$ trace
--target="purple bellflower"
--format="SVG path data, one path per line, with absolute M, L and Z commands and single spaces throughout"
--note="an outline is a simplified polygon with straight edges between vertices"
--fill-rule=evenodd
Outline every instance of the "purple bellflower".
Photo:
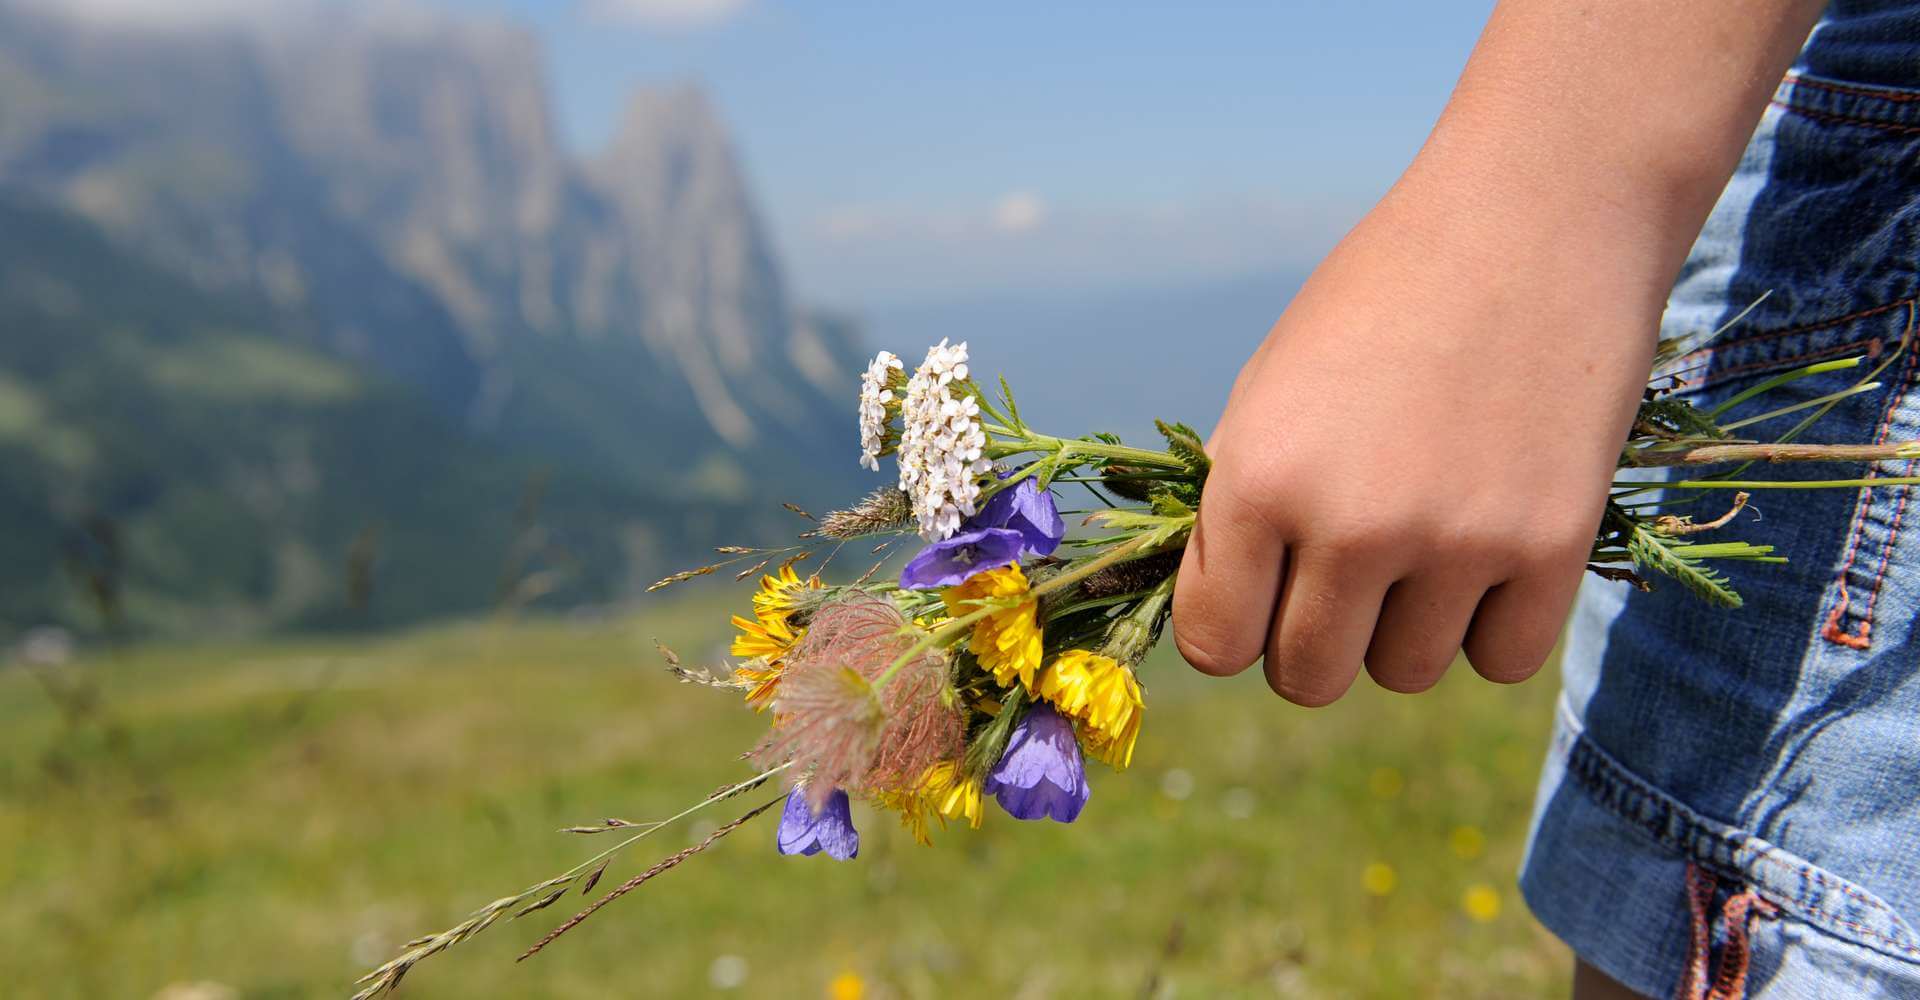
M 967 522 L 969 527 L 1007 528 L 1019 532 L 1023 540 L 1022 556 L 1048 556 L 1055 551 L 1065 536 L 1066 526 L 1049 491 L 1041 488 L 1034 475 L 1025 475 L 1016 483 L 999 491 L 989 498 L 983 508 Z
M 1015 726 L 1006 752 L 984 781 L 983 793 L 994 795 L 1003 809 L 1018 820 L 1049 818 L 1066 824 L 1075 820 L 1089 799 L 1090 790 L 1086 780 L 1083 758 L 1071 723 L 1043 701 L 1033 706 Z
M 1013 564 L 1020 558 L 1050 555 L 1058 548 L 1067 530 L 1049 490 L 1042 489 L 1031 475 L 993 495 L 979 512 L 963 524 L 961 532 L 921 550 L 903 569 L 899 585 L 904 589 L 928 589 L 956 586 L 979 573 Z
M 903 568 L 900 579 L 901 589 L 927 589 L 956 586 L 978 573 L 1014 564 L 1021 552 L 1025 540 L 1019 530 L 989 527 L 966 531 L 931 545 L 921 551 Z
M 859 836 L 851 821 L 849 797 L 844 790 L 834 789 L 817 815 L 810 810 L 804 789 L 796 788 L 787 796 L 777 834 L 777 849 L 780 854 L 810 856 L 823 851 L 836 860 L 849 860 L 858 856 Z

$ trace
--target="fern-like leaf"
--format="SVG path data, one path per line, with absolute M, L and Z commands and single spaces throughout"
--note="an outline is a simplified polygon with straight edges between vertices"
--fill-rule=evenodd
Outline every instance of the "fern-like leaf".
M 1210 471 L 1211 461 L 1205 452 L 1203 443 L 1196 430 L 1183 423 L 1171 423 L 1155 420 L 1156 427 L 1168 443 L 1168 450 L 1176 458 L 1184 463 L 1189 473 L 1203 482 Z
M 1709 603 L 1726 608 L 1740 608 L 1744 600 L 1732 589 L 1726 576 L 1716 571 L 1696 557 L 1690 556 L 1671 540 L 1645 524 L 1635 523 L 1626 541 L 1626 548 L 1636 564 L 1643 569 L 1652 570 L 1675 580 Z

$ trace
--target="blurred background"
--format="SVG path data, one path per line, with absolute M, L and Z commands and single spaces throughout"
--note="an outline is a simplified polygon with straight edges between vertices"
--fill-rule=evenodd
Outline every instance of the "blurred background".
M 875 348 L 915 358 L 939 338 L 971 341 L 976 371 L 1006 373 L 1038 427 L 1148 439 L 1155 416 L 1210 425 L 1234 374 L 1315 262 L 1395 179 L 1439 110 L 1491 3 L 924 5 L 703 0 L 0 0 L 0 940 L 12 996 L 199 998 L 336 996 L 398 945 L 598 850 L 553 830 L 608 815 L 662 815 L 732 779 L 759 722 L 658 670 L 651 639 L 717 657 L 734 588 L 722 582 L 642 600 L 645 585 L 727 543 L 777 543 L 804 525 L 779 505 L 834 506 L 881 483 L 855 466 L 854 381 Z M 875 815 L 857 865 L 773 858 L 760 832 L 731 839 L 520 967 L 510 959 L 543 928 L 507 925 L 415 970 L 404 992 L 421 996 L 1516 996 L 1560 993 L 1567 958 L 1529 919 L 1511 887 L 1552 696 L 1550 681 L 1501 690 L 1456 677 L 1422 700 L 1368 690 L 1317 714 L 1285 707 L 1254 677 L 1201 684 L 1169 656 L 1150 671 L 1154 705 L 1134 770 L 1096 778 L 1094 805 L 1073 829 L 1000 821 L 922 851 Z

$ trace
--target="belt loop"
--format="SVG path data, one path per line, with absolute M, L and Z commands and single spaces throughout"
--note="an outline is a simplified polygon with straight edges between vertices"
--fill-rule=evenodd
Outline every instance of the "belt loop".
M 1691 918 L 1691 933 L 1685 974 L 1676 993 L 1676 1000 L 1705 1000 L 1709 980 L 1708 969 L 1711 952 L 1712 920 L 1709 908 L 1717 889 L 1717 878 L 1689 860 L 1686 871 L 1686 889 Z
M 1676 993 L 1678 1000 L 1744 1000 L 1752 952 L 1751 937 L 1753 922 L 1759 917 L 1772 915 L 1778 909 L 1750 887 L 1732 895 L 1721 906 L 1718 916 L 1724 928 L 1724 940 L 1721 947 L 1717 972 L 1709 977 L 1712 951 L 1713 902 L 1718 889 L 1717 877 L 1690 861 L 1687 870 L 1687 893 L 1691 919 L 1690 938 L 1686 972 Z

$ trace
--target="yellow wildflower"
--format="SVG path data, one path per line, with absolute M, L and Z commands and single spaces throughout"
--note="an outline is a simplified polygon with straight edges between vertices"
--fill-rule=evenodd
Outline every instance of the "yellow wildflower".
M 975 624 L 969 646 L 981 665 L 1004 687 L 1010 687 L 1016 679 L 1030 690 L 1042 658 L 1042 633 L 1037 618 L 1038 600 L 1030 596 L 1027 578 L 1017 564 L 977 574 L 958 586 L 943 590 L 942 597 L 952 615 L 959 617 L 980 610 L 967 602 L 994 599 L 1018 599 L 1011 607 L 997 607 Z
M 1479 923 L 1488 923 L 1498 918 L 1502 907 L 1502 900 L 1499 891 L 1492 886 L 1478 882 L 1467 889 L 1462 898 L 1462 908 L 1471 919 Z
M 758 711 L 766 709 L 771 704 L 784 670 L 786 658 L 804 630 L 795 631 L 784 619 L 769 623 L 737 616 L 732 617 L 732 624 L 741 631 L 732 641 L 731 654 L 744 661 L 734 670 L 735 678 L 748 687 L 747 703 Z
M 830 1000 L 863 1000 L 866 994 L 865 981 L 854 971 L 844 971 L 829 983 L 828 992 Z
M 875 795 L 876 804 L 900 812 L 903 824 L 921 845 L 931 845 L 929 831 L 934 821 L 944 829 L 948 820 L 965 820 L 970 828 L 979 828 L 984 814 L 981 782 L 962 777 L 959 761 L 944 761 L 929 768 L 912 790 L 880 792 Z
M 1086 752 L 1120 770 L 1129 765 L 1144 713 L 1143 693 L 1131 670 L 1110 657 L 1084 650 L 1069 650 L 1056 657 L 1039 676 L 1036 692 L 1077 723 Z
M 805 628 L 795 628 L 790 620 L 796 605 L 797 591 L 823 587 L 817 575 L 802 581 L 790 566 L 782 566 L 776 574 L 765 576 L 753 600 L 755 618 L 733 616 L 732 623 L 741 631 L 730 646 L 732 655 L 745 661 L 735 669 L 735 678 L 748 687 L 747 704 L 762 712 L 771 705 L 784 671 L 786 657 L 805 633 Z
M 921 779 L 921 793 L 927 799 L 932 810 L 944 820 L 965 820 L 970 828 L 979 829 L 984 814 L 982 786 L 978 780 L 970 780 L 961 775 L 959 761 L 948 761 L 932 766 Z
M 1369 895 L 1383 897 L 1391 894 L 1397 886 L 1397 874 L 1392 866 L 1384 862 L 1377 861 L 1366 865 L 1362 872 L 1362 886 Z
M 1470 860 L 1481 855 L 1485 846 L 1485 835 L 1478 827 L 1469 825 L 1463 825 L 1455 828 L 1450 834 L 1449 841 L 1452 852 L 1462 860 Z
M 816 574 L 803 581 L 790 565 L 784 565 L 774 574 L 763 577 L 759 590 L 753 597 L 756 618 L 765 624 L 779 623 L 788 624 L 795 609 L 799 590 L 822 589 L 823 583 Z

